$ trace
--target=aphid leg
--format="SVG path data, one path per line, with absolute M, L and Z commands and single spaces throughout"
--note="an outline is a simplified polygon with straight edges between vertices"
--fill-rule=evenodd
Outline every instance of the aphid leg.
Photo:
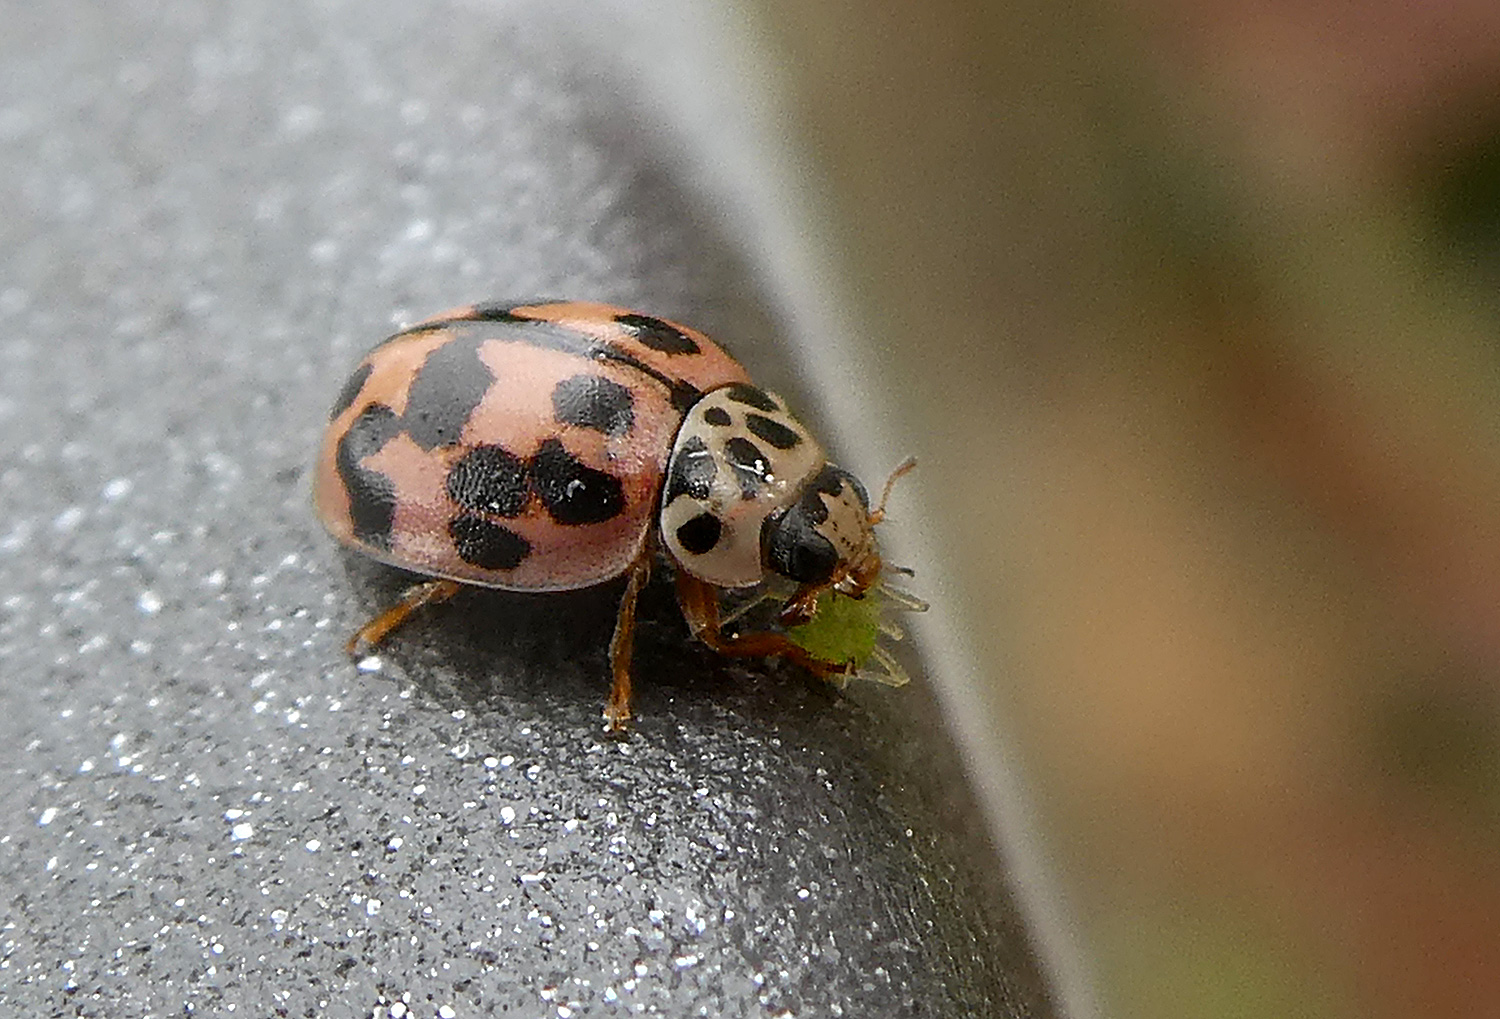
M 739 657 L 782 657 L 825 679 L 835 679 L 848 671 L 848 663 L 827 661 L 817 658 L 782 634 L 771 632 L 756 632 L 728 635 L 722 633 L 717 588 L 682 571 L 677 571 L 676 590 L 679 603 L 693 635 L 721 654 Z
M 623 730 L 631 717 L 633 637 L 638 597 L 650 577 L 652 553 L 649 548 L 631 566 L 628 580 L 620 602 L 615 629 L 610 643 L 609 654 L 612 673 L 612 685 L 604 716 L 611 731 Z
M 419 583 L 407 588 L 398 602 L 363 625 L 349 640 L 345 646 L 346 652 L 352 657 L 362 656 L 382 641 L 392 631 L 401 625 L 416 611 L 426 605 L 445 601 L 460 591 L 463 585 L 453 580 L 436 579 Z
M 721 628 L 726 627 L 758 608 L 766 602 L 775 600 L 779 595 L 767 587 L 760 590 L 752 597 L 748 598 L 726 615 L 721 617 Z
M 891 584 L 882 582 L 879 589 L 887 598 L 903 611 L 914 612 L 927 612 L 930 604 L 908 591 Z

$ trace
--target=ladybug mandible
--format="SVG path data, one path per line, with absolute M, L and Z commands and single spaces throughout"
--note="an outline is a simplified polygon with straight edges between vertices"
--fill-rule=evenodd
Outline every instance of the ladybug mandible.
M 363 358 L 336 400 L 316 468 L 315 501 L 319 518 L 338 541 L 385 563 L 434 578 L 410 587 L 398 603 L 363 626 L 348 643 L 350 654 L 363 654 L 423 605 L 448 599 L 467 585 L 518 591 L 569 591 L 628 575 L 609 649 L 613 683 L 604 716 L 613 729 L 630 718 L 632 645 L 636 602 L 660 546 L 675 568 L 677 598 L 693 635 L 723 655 L 781 656 L 825 678 L 843 672 L 846 663 L 821 660 L 778 631 L 725 634 L 720 623 L 719 590 L 752 587 L 774 572 L 798 585 L 777 616 L 785 627 L 809 621 L 822 591 L 862 598 L 883 569 L 872 528 L 882 517 L 855 476 L 828 462 L 820 445 L 775 396 L 754 386 L 742 366 L 702 333 L 655 317 L 591 302 L 540 302 L 520 305 L 489 303 L 455 309 L 397 332 Z

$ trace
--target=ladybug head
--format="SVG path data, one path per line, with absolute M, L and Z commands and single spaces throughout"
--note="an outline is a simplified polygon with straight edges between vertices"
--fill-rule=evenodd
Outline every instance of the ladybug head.
M 772 572 L 798 584 L 797 607 L 783 619 L 792 620 L 827 588 L 857 599 L 877 581 L 883 565 L 872 528 L 883 518 L 883 504 L 872 513 L 865 489 L 851 473 L 828 462 L 822 448 L 775 395 L 740 383 L 709 392 L 691 409 L 681 425 L 668 462 L 660 513 L 661 538 L 668 553 L 686 573 L 724 589 L 759 585 Z M 905 464 L 892 475 L 891 482 L 911 468 Z
M 882 563 L 872 528 L 880 516 L 871 513 L 866 491 L 854 475 L 832 464 L 827 464 L 805 485 L 797 499 L 782 511 L 767 518 L 761 532 L 762 559 L 766 568 L 801 585 L 805 589 L 832 589 L 852 597 L 860 597 L 878 578 Z

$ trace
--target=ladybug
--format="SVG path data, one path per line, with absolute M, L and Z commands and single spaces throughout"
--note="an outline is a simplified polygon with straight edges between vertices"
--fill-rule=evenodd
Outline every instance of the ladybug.
M 782 656 L 825 678 L 842 673 L 847 663 L 820 660 L 780 631 L 728 633 L 721 628 L 720 591 L 756 586 L 773 573 L 797 585 L 777 616 L 785 627 L 808 622 L 825 590 L 859 599 L 876 582 L 883 565 L 872 531 L 884 508 L 871 511 L 866 491 L 852 474 L 828 462 L 822 447 L 777 396 L 754 386 L 744 368 L 705 334 L 655 317 L 594 302 L 542 302 L 525 304 L 486 303 L 457 308 L 397 332 L 365 356 L 343 387 L 332 412 L 316 467 L 315 502 L 318 515 L 334 539 L 379 561 L 429 577 L 355 633 L 347 648 L 355 656 L 374 646 L 420 607 L 452 597 L 466 585 L 539 593 L 583 588 L 627 576 L 609 652 L 613 683 L 604 714 L 611 728 L 622 728 L 631 715 L 631 656 L 636 602 L 660 548 L 675 569 L 677 598 L 693 635 L 726 656 Z

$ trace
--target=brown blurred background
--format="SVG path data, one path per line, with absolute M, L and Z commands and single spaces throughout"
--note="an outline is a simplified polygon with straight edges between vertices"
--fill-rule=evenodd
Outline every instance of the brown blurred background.
M 991 671 L 993 711 L 1021 742 L 1049 848 L 1075 909 L 1108 1012 L 1122 1016 L 1500 1016 L 1500 10 L 1495 0 L 1427 4 L 1389 0 L 985 4 L 976 0 L 759 0 L 750 7 L 793 98 L 797 134 L 825 177 L 853 292 L 873 338 L 872 370 L 899 381 L 923 487 L 942 509 L 942 538 L 968 571 L 956 579 Z

